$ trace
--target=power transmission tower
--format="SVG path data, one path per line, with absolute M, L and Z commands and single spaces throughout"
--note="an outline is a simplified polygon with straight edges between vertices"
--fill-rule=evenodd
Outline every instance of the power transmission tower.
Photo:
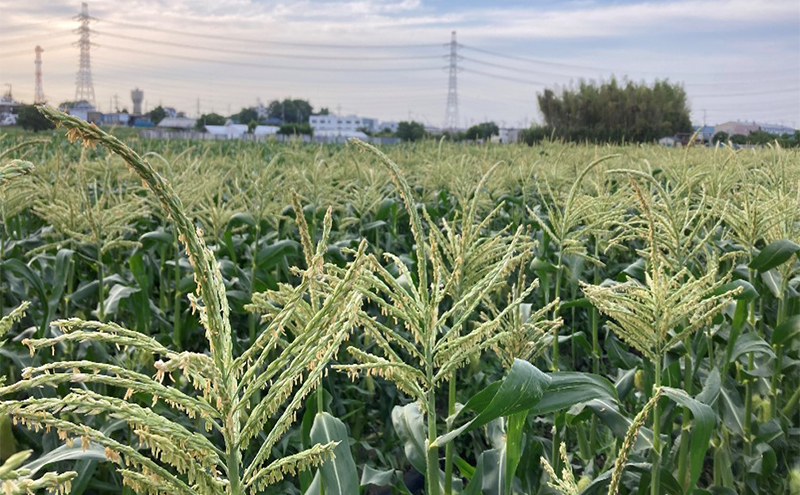
M 80 49 L 79 69 L 76 76 L 76 84 L 75 101 L 86 101 L 95 107 L 95 94 L 92 79 L 90 61 L 90 49 L 92 44 L 90 40 L 90 29 L 89 24 L 92 19 L 88 13 L 88 4 L 84 2 L 81 8 L 81 13 L 74 18 L 81 22 L 81 26 L 75 32 L 80 35 L 80 39 L 76 44 Z
M 34 103 L 40 104 L 45 102 L 45 98 L 43 90 L 42 81 L 42 64 L 41 53 L 44 51 L 38 44 L 35 48 L 35 52 L 36 56 L 35 61 L 35 90 Z
M 456 30 L 451 33 L 449 61 L 449 79 L 444 128 L 453 131 L 457 130 L 458 125 L 458 99 L 457 88 L 458 58 L 457 49 L 458 45 L 456 39 Z

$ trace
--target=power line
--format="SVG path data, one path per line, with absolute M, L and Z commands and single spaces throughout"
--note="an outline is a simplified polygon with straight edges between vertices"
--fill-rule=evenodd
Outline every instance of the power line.
M 211 34 L 159 28 L 126 22 L 114 21 L 103 19 L 97 19 L 109 24 L 150 31 L 166 33 L 172 35 L 177 35 L 195 37 L 205 39 L 213 39 L 227 41 L 288 46 L 318 48 L 336 48 L 369 49 L 381 48 L 388 49 L 425 48 L 430 48 L 435 47 L 440 48 L 445 45 L 441 43 L 435 44 L 431 43 L 425 44 L 344 44 L 292 42 L 264 39 L 245 38 L 241 37 L 216 35 Z
M 583 79 L 583 76 L 570 75 L 566 74 L 550 72 L 538 70 L 526 69 L 503 64 L 499 64 L 469 57 L 462 57 L 459 58 L 466 61 L 510 71 L 527 74 L 546 75 L 573 79 L 577 77 Z M 685 86 L 698 87 L 718 87 L 728 85 L 747 85 L 762 84 L 767 81 L 772 83 L 777 82 L 794 82 L 798 80 L 798 76 L 776 80 L 775 78 L 768 78 L 758 81 L 731 81 L 707 83 L 700 83 L 681 81 Z M 593 79 L 591 76 L 585 79 Z
M 689 95 L 690 98 L 711 98 L 730 97 L 753 96 L 757 96 L 777 94 L 794 93 L 800 95 L 800 88 L 789 88 L 785 89 L 751 92 L 729 93 L 721 93 L 709 94 Z
M 503 58 L 544 65 L 548 65 L 560 67 L 571 68 L 578 70 L 587 70 L 605 72 L 611 73 L 616 72 L 621 72 L 656 75 L 662 74 L 662 72 L 657 72 L 637 70 L 614 69 L 581 65 L 556 62 L 541 59 L 511 55 L 500 52 L 484 49 L 467 45 L 460 44 L 460 48 Z M 729 77 L 735 75 L 764 75 L 766 71 L 732 72 L 679 72 L 669 71 L 673 74 L 688 75 L 717 75 Z M 796 71 L 769 71 L 770 73 L 779 74 L 796 74 Z
M 164 41 L 160 41 L 149 39 L 118 34 L 114 34 L 93 30 L 92 33 L 110 37 L 165 46 L 170 46 L 207 51 L 212 51 L 231 54 L 294 59 L 325 60 L 368 61 L 387 61 L 408 60 L 441 59 L 441 55 L 407 56 L 385 56 L 381 57 L 369 56 L 336 56 L 293 54 L 230 49 Z
M 5 53 L 0 51 L 0 58 L 10 58 L 25 55 L 30 55 L 31 49 L 26 49 L 13 52 L 9 52 Z M 65 44 L 57 45 L 53 47 L 47 48 L 48 52 L 52 52 L 61 50 L 73 47 L 73 43 L 67 43 Z
M 546 86 L 551 83 L 545 83 L 540 81 L 536 81 L 508 76 L 505 76 L 491 73 L 463 67 L 461 69 L 462 71 L 480 75 L 487 77 L 514 82 L 535 86 Z
M 335 67 L 304 67 L 263 64 L 251 62 L 224 60 L 219 60 L 181 55 L 176 55 L 158 52 L 131 49 L 112 45 L 102 45 L 105 47 L 114 50 L 130 53 L 168 58 L 179 60 L 237 66 L 261 68 L 275 70 L 293 70 L 319 72 L 390 72 L 424 71 L 441 70 L 443 66 L 429 67 L 393 67 L 368 69 L 362 68 Z
M 69 37 L 72 38 L 74 33 L 72 29 L 62 31 L 62 30 L 41 34 L 34 36 L 24 36 L 2 41 L 2 47 L 8 47 L 22 45 L 29 45 L 37 43 L 41 43 L 42 40 L 48 40 L 61 39 Z

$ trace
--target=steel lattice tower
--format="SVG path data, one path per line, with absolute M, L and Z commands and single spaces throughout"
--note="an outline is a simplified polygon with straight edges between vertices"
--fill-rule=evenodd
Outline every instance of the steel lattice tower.
M 95 95 L 91 73 L 90 56 L 90 49 L 92 44 L 90 40 L 90 32 L 89 24 L 92 19 L 88 13 L 88 4 L 84 2 L 82 4 L 81 13 L 75 18 L 81 22 L 81 26 L 76 31 L 80 36 L 80 40 L 75 44 L 80 47 L 79 69 L 76 76 L 76 84 L 75 101 L 86 101 L 95 107 Z
M 449 79 L 444 128 L 452 132 L 458 128 L 458 101 L 457 86 L 458 58 L 457 49 L 458 45 L 456 39 L 456 30 L 451 33 L 449 61 Z
M 41 53 L 44 51 L 38 44 L 35 48 L 35 90 L 34 103 L 40 104 L 45 102 L 45 98 L 43 90 L 42 81 L 42 62 Z

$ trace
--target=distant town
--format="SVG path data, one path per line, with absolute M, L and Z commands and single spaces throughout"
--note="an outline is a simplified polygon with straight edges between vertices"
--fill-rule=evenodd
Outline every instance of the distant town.
M 266 105 L 259 101 L 255 105 L 228 116 L 211 113 L 191 117 L 185 112 L 169 106 L 160 106 L 143 113 L 144 90 L 137 88 L 131 90 L 131 111 L 127 107 L 111 112 L 101 112 L 86 100 L 59 104 L 60 109 L 74 116 L 100 126 L 126 126 L 139 130 L 142 137 L 172 139 L 205 139 L 286 140 L 295 139 L 327 143 L 342 142 L 354 138 L 385 144 L 448 135 L 456 139 L 480 142 L 511 143 L 525 141 L 525 128 L 502 128 L 491 122 L 482 123 L 467 129 L 445 129 L 412 121 L 386 121 L 371 117 L 332 114 L 326 107 L 314 114 L 312 105 L 306 100 L 276 100 Z M 710 126 L 694 126 L 692 131 L 661 137 L 657 143 L 667 147 L 685 147 L 693 138 L 695 144 L 731 143 L 740 146 L 763 144 L 777 137 L 794 137 L 799 131 L 786 125 L 753 122 L 732 121 Z M 19 120 L 19 110 L 25 105 L 14 100 L 12 93 L 8 90 L 0 99 L 0 126 L 25 126 Z

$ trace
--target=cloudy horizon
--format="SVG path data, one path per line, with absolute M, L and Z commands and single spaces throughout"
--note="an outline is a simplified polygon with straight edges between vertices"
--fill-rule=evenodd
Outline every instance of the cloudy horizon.
M 249 0 L 220 0 L 213 2 L 138 0 L 123 3 L 110 0 L 89 1 L 92 33 L 92 72 L 98 108 L 108 111 L 117 95 L 119 108 L 131 108 L 130 89 L 143 88 L 147 109 L 166 104 L 194 116 L 197 111 L 229 114 L 257 103 L 290 97 L 308 99 L 315 107 L 387 120 L 417 119 L 433 126 L 443 124 L 448 80 L 446 68 L 450 31 L 457 31 L 460 58 L 458 80 L 460 124 L 464 126 L 486 120 L 517 127 L 540 119 L 535 96 L 544 89 L 575 85 L 580 79 L 605 80 L 612 76 L 647 82 L 665 78 L 685 85 L 695 124 L 743 120 L 800 126 L 800 4 L 796 1 L 749 2 L 741 0 L 718 0 L 650 2 L 589 0 L 569 2 L 508 0 L 491 4 L 470 0 L 456 3 L 432 0 L 358 0 L 281 2 Z M 34 91 L 33 49 L 37 44 L 43 47 L 43 88 L 51 104 L 74 99 L 78 59 L 77 36 L 79 1 L 31 1 L 23 3 L 1 0 L 0 5 L 0 84 L 12 86 L 15 99 L 32 102 Z

